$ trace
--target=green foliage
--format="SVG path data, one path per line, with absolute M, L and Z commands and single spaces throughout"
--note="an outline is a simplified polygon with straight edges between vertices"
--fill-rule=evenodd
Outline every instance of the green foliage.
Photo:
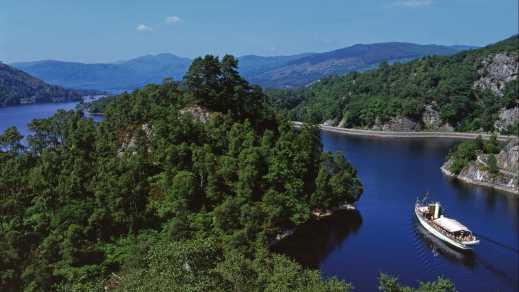
M 450 166 L 450 171 L 455 174 L 459 174 L 464 167 L 468 165 L 471 161 L 475 160 L 477 156 L 477 151 L 481 150 L 477 142 L 473 141 L 466 141 L 468 142 L 463 142 L 456 146 L 452 152 L 452 149 L 448 156 L 453 162 Z
M 23 137 L 19 132 L 16 127 L 10 127 L 5 130 L 3 134 L 0 134 L 0 152 L 7 152 L 16 154 L 16 153 L 20 152 L 23 148 L 21 141 Z
M 21 146 L 21 135 L 12 127 L 0 136 L 0 291 L 97 290 L 108 282 L 127 290 L 164 290 L 174 285 L 191 291 L 248 287 L 259 290 L 272 290 L 282 287 L 309 288 L 319 291 L 334 291 L 348 286 L 336 280 L 321 281 L 319 273 L 305 270 L 295 263 L 266 253 L 260 259 L 256 255 L 280 232 L 306 222 L 316 207 L 327 208 L 359 199 L 362 187 L 353 167 L 340 155 L 322 154 L 318 128 L 293 129 L 289 122 L 278 117 L 264 104 L 265 97 L 259 88 L 251 86 L 237 74 L 236 60 L 228 55 L 222 59 L 209 56 L 194 62 L 185 78 L 186 85 L 167 81 L 161 85 L 149 85 L 130 94 L 126 93 L 109 99 L 102 107 L 106 119 L 96 124 L 78 111 L 60 111 L 50 118 L 32 121 L 26 147 Z M 203 122 L 181 110 L 199 105 L 207 111 L 210 120 Z M 319 172 L 326 176 L 324 186 L 316 181 Z M 232 268 L 243 258 L 244 270 Z M 111 273 L 122 274 L 119 279 Z
M 190 94 L 196 103 L 209 109 L 221 112 L 225 112 L 229 111 L 236 116 L 240 118 L 253 118 L 255 111 L 264 101 L 264 95 L 258 87 L 251 86 L 238 74 L 238 62 L 232 55 L 227 55 L 220 61 L 218 57 L 209 55 L 202 58 L 196 58 L 189 69 L 184 78 L 185 83 L 188 88 Z
M 519 120 L 512 125 L 507 128 L 504 132 L 504 134 L 510 135 L 519 136 Z
M 489 142 L 484 143 L 483 149 L 485 153 L 494 154 L 495 154 L 499 153 L 500 149 L 500 148 L 499 144 L 497 140 L 497 136 L 494 134 L 493 134 L 488 141 Z
M 497 162 L 494 154 L 500 153 L 501 148 L 497 140 L 497 136 L 495 134 L 490 136 L 489 140 L 484 142 L 479 135 L 475 140 L 471 141 L 467 141 L 459 144 L 449 152 L 448 157 L 452 162 L 449 167 L 450 171 L 455 174 L 459 174 L 463 168 L 471 162 L 476 160 L 478 154 L 481 153 L 489 154 L 491 160 L 493 156 L 493 161 L 494 165 L 492 169 L 491 173 L 497 173 Z
M 93 101 L 89 102 L 83 102 L 79 104 L 78 108 L 84 110 L 88 111 L 91 114 L 103 114 L 103 113 L 108 105 L 113 102 L 118 97 L 114 95 L 115 96 L 105 96 Z
M 385 292 L 455 292 L 456 290 L 454 284 L 450 280 L 440 277 L 435 281 L 431 282 L 420 282 L 418 287 L 415 288 L 401 285 L 398 280 L 398 278 L 387 275 L 388 274 L 381 273 L 379 277 L 379 290 Z
M 430 105 L 440 113 L 440 118 L 460 131 L 475 131 L 479 130 L 492 131 L 500 109 L 517 106 L 517 81 L 508 82 L 503 96 L 496 96 L 490 92 L 473 88 L 474 82 L 480 78 L 478 71 L 483 59 L 498 52 L 503 53 L 519 54 L 518 35 L 504 41 L 485 48 L 463 52 L 450 57 L 440 56 L 429 56 L 404 64 L 396 63 L 391 65 L 383 64 L 377 69 L 361 73 L 352 73 L 342 76 L 336 76 L 324 78 L 307 88 L 290 91 L 285 90 L 269 91 L 270 100 L 281 112 L 288 112 L 290 119 L 314 123 L 320 123 L 327 120 L 343 120 L 346 127 L 371 127 L 377 122 L 384 122 L 393 117 L 407 117 L 420 123 L 420 117 L 426 105 Z
M 329 280 L 322 280 L 318 272 L 307 270 L 285 257 L 277 255 L 267 256 L 263 251 L 258 251 L 258 255 L 252 259 L 236 251 L 224 251 L 218 248 L 217 244 L 211 240 L 204 239 L 186 241 L 162 242 L 153 247 L 145 257 L 145 263 L 142 267 L 131 270 L 122 276 L 122 283 L 116 291 L 313 291 L 350 291 L 352 286 L 333 278 Z
M 506 84 L 506 85 L 503 98 L 507 108 L 511 108 L 518 105 L 519 101 L 518 99 L 519 91 L 519 80 L 515 79 Z
M 488 157 L 487 163 L 489 172 L 493 175 L 497 175 L 499 173 L 499 169 L 497 165 L 497 161 L 495 156 L 494 154 L 490 154 Z

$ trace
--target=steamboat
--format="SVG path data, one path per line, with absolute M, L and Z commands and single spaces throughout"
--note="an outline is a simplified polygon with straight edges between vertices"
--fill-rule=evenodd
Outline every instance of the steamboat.
M 471 250 L 475 245 L 479 244 L 479 241 L 473 233 L 465 226 L 456 220 L 444 216 L 440 202 L 428 203 L 423 200 L 417 200 L 415 207 L 415 213 L 420 223 L 425 229 L 436 237 L 449 244 L 457 248 L 464 250 Z

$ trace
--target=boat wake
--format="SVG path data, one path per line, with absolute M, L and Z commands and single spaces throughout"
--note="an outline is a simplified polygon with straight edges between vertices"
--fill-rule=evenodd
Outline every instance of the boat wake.
M 502 248 L 503 248 L 516 254 L 519 255 L 519 249 L 517 249 L 506 244 L 494 240 L 488 236 L 484 235 L 477 233 L 479 234 L 474 234 L 477 236 L 481 239 L 482 239 L 491 243 Z
M 448 267 L 448 263 L 454 263 L 466 268 L 463 273 L 468 280 L 473 279 L 473 272 L 481 268 L 490 272 L 493 274 L 509 287 L 513 288 L 517 288 L 514 278 L 498 267 L 483 258 L 472 250 L 463 250 L 452 247 L 434 236 L 421 226 L 415 216 L 410 215 L 411 223 L 410 225 L 415 237 L 413 242 L 418 256 L 421 260 L 426 271 L 435 275 L 444 275 Z M 479 234 L 476 234 L 478 237 L 499 247 L 507 250 L 515 254 L 519 254 L 518 250 L 505 244 L 498 242 L 487 236 Z

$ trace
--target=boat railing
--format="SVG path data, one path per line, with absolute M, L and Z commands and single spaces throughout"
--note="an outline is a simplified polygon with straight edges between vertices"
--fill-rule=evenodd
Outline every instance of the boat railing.
M 475 237 L 471 234 L 466 235 L 464 236 L 458 235 L 458 236 L 450 232 L 446 231 L 443 227 L 427 217 L 419 210 L 419 206 L 418 203 L 415 207 L 423 218 L 428 222 L 432 225 L 431 226 L 441 233 L 450 238 L 457 241 L 462 243 L 466 241 L 471 241 L 475 240 Z

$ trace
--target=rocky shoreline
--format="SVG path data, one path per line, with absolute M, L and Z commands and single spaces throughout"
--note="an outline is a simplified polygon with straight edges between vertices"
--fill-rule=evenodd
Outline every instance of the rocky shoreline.
M 509 187 L 505 185 L 497 184 L 478 180 L 472 179 L 469 177 L 461 175 L 457 175 L 451 172 L 444 166 L 443 165 L 440 169 L 444 175 L 463 181 L 463 182 L 472 184 L 491 188 L 503 191 L 514 194 L 519 195 L 519 190 L 516 188 Z
M 460 180 L 467 183 L 489 187 L 500 190 L 519 195 L 519 139 L 517 138 L 510 141 L 498 155 L 496 155 L 499 172 L 493 175 L 489 172 L 488 167 L 485 162 L 486 157 L 485 154 L 480 154 L 475 161 L 472 161 L 457 174 L 453 173 L 449 169 L 453 161 L 449 160 L 444 163 L 441 168 L 442 173 L 446 175 Z

